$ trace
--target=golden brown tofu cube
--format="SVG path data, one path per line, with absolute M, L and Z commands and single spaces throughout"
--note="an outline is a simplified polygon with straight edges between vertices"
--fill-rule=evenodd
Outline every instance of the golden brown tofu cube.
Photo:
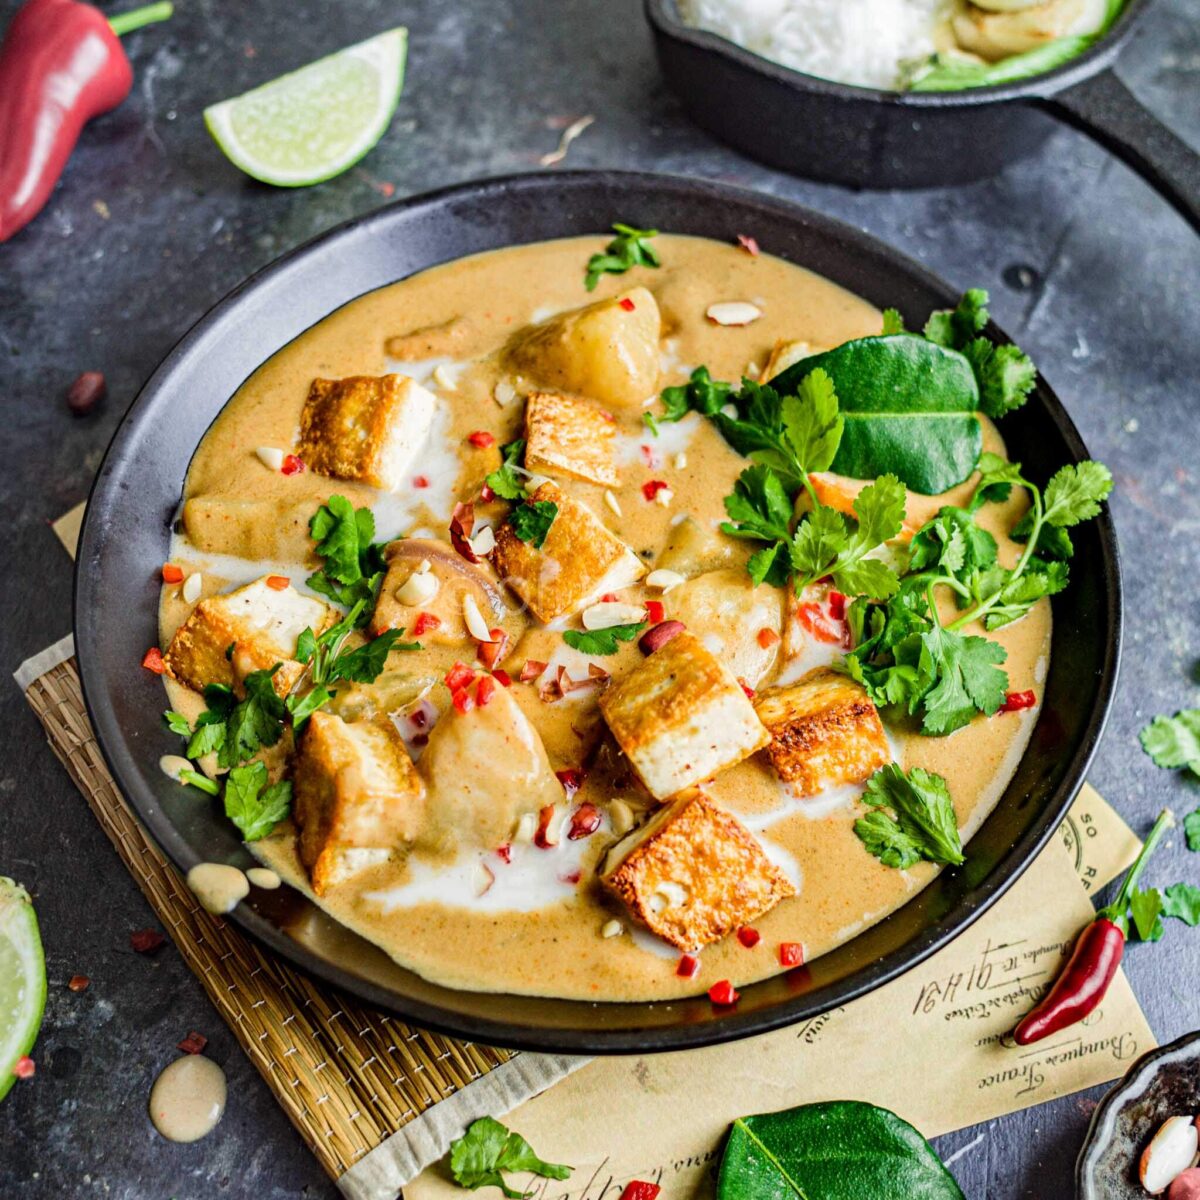
M 812 795 L 827 787 L 863 782 L 893 758 L 877 709 L 859 684 L 832 670 L 819 667 L 792 685 L 765 689 L 756 696 L 755 709 L 772 736 L 766 752 L 781 779 L 795 786 L 800 795 Z
M 633 670 L 613 683 L 600 697 L 600 708 L 615 739 L 647 789 L 658 799 L 667 799 L 733 765 L 766 745 L 770 738 L 738 680 L 691 633 L 680 633 Z
M 282 664 L 274 679 L 276 690 L 282 695 L 288 690 L 302 668 L 295 659 L 297 637 L 307 627 L 320 634 L 336 620 L 331 607 L 290 587 L 275 589 L 267 581 L 278 577 L 267 576 L 233 591 L 201 600 L 175 634 L 163 659 L 170 677 L 200 692 L 209 683 L 237 686 L 249 673 Z
M 528 397 L 525 413 L 525 465 L 528 470 L 563 474 L 604 486 L 616 485 L 619 477 L 614 463 L 615 423 L 610 416 L 588 403 L 555 393 L 537 392 Z
M 405 847 L 415 838 L 423 813 L 425 789 L 394 725 L 387 719 L 346 723 L 333 714 L 318 711 L 309 718 L 300 739 L 293 771 L 293 815 L 300 830 L 299 849 L 302 862 L 309 870 L 314 892 L 320 896 L 359 871 L 387 860 L 396 849 Z
M 301 415 L 301 433 L 298 454 L 312 471 L 331 477 L 362 482 L 386 491 L 395 491 L 404 481 L 405 473 L 429 434 L 436 403 L 434 395 L 407 376 L 390 374 L 382 376 L 355 376 L 337 380 L 317 379 L 313 381 Z
M 757 839 L 731 814 L 702 793 L 676 800 L 609 853 L 601 879 L 604 886 L 624 902 L 634 917 L 657 935 L 683 951 L 692 950 L 714 942 L 757 918 L 796 891 L 789 879 L 770 861 Z
M 552 502 L 558 507 L 541 548 L 518 538 L 510 522 L 502 525 L 497 531 L 492 563 L 501 579 L 516 592 L 540 621 L 547 622 L 577 610 L 604 593 L 629 587 L 645 574 L 645 566 L 633 551 L 609 531 L 585 504 L 575 500 L 551 482 L 543 483 L 530 498 L 531 503 Z

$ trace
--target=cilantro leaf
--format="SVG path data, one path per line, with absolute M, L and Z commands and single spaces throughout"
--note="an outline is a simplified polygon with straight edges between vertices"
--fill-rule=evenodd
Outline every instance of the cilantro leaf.
M 805 514 L 793 534 L 790 551 L 791 564 L 799 579 L 798 592 L 807 584 L 829 573 L 828 568 L 847 547 L 849 539 L 846 521 L 842 514 L 826 506 L 820 506 Z
M 237 703 L 231 688 L 226 685 L 208 684 L 203 693 L 207 708 L 197 719 L 185 753 L 190 759 L 198 759 L 207 754 L 220 751 L 226 739 L 226 723 Z
M 1193 927 L 1200 923 L 1200 887 L 1182 882 L 1167 887 L 1162 895 L 1162 916 L 1178 919 Z
M 619 642 L 629 642 L 638 637 L 645 629 L 648 623 L 642 622 L 607 627 L 603 629 L 588 631 L 566 630 L 562 636 L 567 645 L 585 654 L 604 655 L 616 654 Z
M 276 693 L 272 679 L 282 664 L 277 664 L 270 669 L 251 672 L 244 680 L 245 698 L 233 708 L 225 722 L 225 735 L 217 753 L 219 766 L 231 768 L 253 756 L 261 747 L 275 745 L 283 734 L 283 721 L 286 710 L 283 701 Z
M 292 783 L 283 781 L 267 786 L 268 770 L 261 761 L 249 765 L 235 767 L 229 771 L 226 781 L 224 804 L 225 814 L 237 826 L 245 841 L 255 841 L 269 834 L 275 826 L 290 814 Z
M 952 349 L 961 349 L 983 331 L 989 319 L 988 305 L 989 297 L 987 290 L 975 288 L 965 291 L 955 309 L 934 311 L 928 319 L 924 331 L 925 339 Z
M 825 370 L 817 367 L 802 378 L 796 396 L 786 396 L 782 401 L 781 414 L 784 432 L 788 446 L 801 472 L 806 474 L 828 470 L 836 455 L 844 430 L 844 420 L 838 412 L 838 401 L 832 380 Z
M 393 629 L 383 633 L 354 650 L 338 654 L 331 662 L 327 679 L 331 681 L 341 679 L 352 682 L 371 683 L 380 675 L 392 650 L 413 651 L 421 649 L 420 642 L 402 642 L 403 630 Z
M 1087 460 L 1062 467 L 1050 480 L 1044 492 L 1044 520 L 1046 524 L 1060 528 L 1069 527 L 1098 515 L 1101 503 L 1111 492 L 1113 481 L 1110 471 L 1102 463 Z
M 182 737 L 189 737 L 191 733 L 191 726 L 186 716 L 174 710 L 166 710 L 163 715 L 165 723 L 170 731 Z
M 897 309 L 889 307 L 883 310 L 882 316 L 883 320 L 881 334 L 887 336 L 907 333 L 902 315 Z
M 964 582 L 993 567 L 997 560 L 997 543 L 992 535 L 978 526 L 969 510 L 951 506 L 945 506 L 914 535 L 910 547 L 910 569 L 915 572 L 935 569 Z
M 786 542 L 779 541 L 752 554 L 747 561 L 747 570 L 753 582 L 756 586 L 764 582 L 776 587 L 783 587 L 787 585 L 791 572 L 788 546 Z
M 921 635 L 920 671 L 935 681 L 929 691 L 920 698 L 924 712 L 922 733 L 938 735 L 947 734 L 967 725 L 978 710 L 989 716 L 995 713 L 1004 701 L 1008 686 L 1008 675 L 997 666 L 1006 660 L 1007 651 L 999 644 L 978 636 L 964 636 L 934 623 L 929 631 Z
M 732 494 L 725 497 L 724 506 L 731 521 L 722 523 L 721 530 L 734 537 L 755 538 L 767 541 L 785 541 L 789 539 L 793 506 L 777 475 L 771 468 L 760 464 L 745 469 L 738 478 Z
M 521 1200 L 526 1194 L 509 1187 L 501 1173 L 505 1171 L 525 1171 L 547 1179 L 564 1180 L 570 1177 L 573 1167 L 546 1162 L 540 1159 L 526 1140 L 489 1116 L 473 1122 L 462 1137 L 452 1142 L 450 1148 L 450 1169 L 455 1182 L 464 1188 L 475 1189 L 486 1186 L 497 1186 L 511 1200 Z
M 974 513 L 985 503 L 998 503 L 1008 499 L 1013 486 L 1028 486 L 1022 476 L 1020 464 L 1013 463 L 989 451 L 981 453 L 978 465 L 980 476 L 974 495 L 968 505 L 967 511 Z
M 604 273 L 621 274 L 636 266 L 656 268 L 662 264 L 656 248 L 648 240 L 659 235 L 656 229 L 640 230 L 623 223 L 615 223 L 612 228 L 617 235 L 605 248 L 603 253 L 593 254 L 588 260 L 585 277 L 585 286 L 588 291 L 593 291 Z
M 869 851 L 885 865 L 905 869 L 921 859 L 948 865 L 960 865 L 964 859 L 954 808 L 945 780 L 938 775 L 916 767 L 906 773 L 897 764 L 890 764 L 875 772 L 868 781 L 862 799 L 874 812 L 855 822 L 854 829 Z
M 1025 403 L 1036 382 L 1037 371 L 1030 357 L 1013 344 L 997 344 L 980 336 L 961 348 L 974 370 L 979 386 L 982 410 L 990 417 L 997 419 L 1018 408 Z
M 1185 817 L 1183 823 L 1188 849 L 1193 852 L 1200 852 L 1200 807 Z
M 526 443 L 524 439 L 517 439 L 501 447 L 502 466 L 486 476 L 486 484 L 497 496 L 503 499 L 513 501 L 524 499 L 527 494 L 526 489 L 514 469 L 523 457 Z
M 375 605 L 385 569 L 381 544 L 374 543 L 375 521 L 371 510 L 365 507 L 356 509 L 343 495 L 333 495 L 314 514 L 309 523 L 310 536 L 317 542 L 316 553 L 324 560 L 322 568 L 305 581 L 311 590 L 347 608 L 351 608 L 361 600 L 365 605 L 360 611 L 359 625 L 365 625 Z
M 1195 774 L 1200 775 L 1200 707 L 1180 711 L 1173 716 L 1158 715 L 1140 731 L 1139 738 L 1143 749 L 1157 766 L 1168 769 L 1188 768 Z
M 688 384 L 671 386 L 663 390 L 660 398 L 665 410 L 656 420 L 667 422 L 677 422 L 693 410 L 710 417 L 718 413 L 727 401 L 732 388 L 729 383 L 713 380 L 706 366 L 701 366 L 692 371 Z
M 1069 578 L 1069 568 L 1067 563 L 1059 561 L 1044 562 L 1032 556 L 1021 575 L 1013 577 L 1012 573 L 998 568 L 1008 579 L 1000 586 L 998 602 L 984 616 L 984 628 L 990 632 L 1022 618 L 1039 599 L 1057 594 L 1066 588 Z
M 517 538 L 539 549 L 543 546 L 551 526 L 558 513 L 558 505 L 551 501 L 536 501 L 523 504 L 514 509 L 510 515 L 509 522 Z
M 1161 939 L 1164 932 L 1161 916 L 1163 912 L 1163 899 L 1157 888 L 1139 889 L 1135 888 L 1129 900 L 1129 907 L 1137 937 L 1143 941 L 1156 941 Z

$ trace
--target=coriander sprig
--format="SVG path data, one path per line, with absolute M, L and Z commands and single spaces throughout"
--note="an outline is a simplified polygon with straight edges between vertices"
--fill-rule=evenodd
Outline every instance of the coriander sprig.
M 603 273 L 621 274 L 636 266 L 656 268 L 662 264 L 657 250 L 649 241 L 659 235 L 656 229 L 641 230 L 622 223 L 615 223 L 612 227 L 617 236 L 606 246 L 604 252 L 592 255 L 588 260 L 585 277 L 585 286 L 588 291 L 594 291 Z

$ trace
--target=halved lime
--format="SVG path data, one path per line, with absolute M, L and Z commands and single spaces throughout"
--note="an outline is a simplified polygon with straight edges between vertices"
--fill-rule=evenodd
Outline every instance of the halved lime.
M 221 150 L 237 167 L 258 180 L 281 187 L 307 186 L 332 178 L 349 168 L 375 146 L 391 121 L 403 84 L 408 30 L 398 27 L 335 53 L 241 95 L 211 106 L 204 111 L 205 123 Z
M 10 879 L 0 876 L 0 1100 L 15 1082 L 14 1067 L 18 1060 L 32 1049 L 40 1027 L 46 999 L 46 975 L 43 951 L 33 906 L 27 891 Z

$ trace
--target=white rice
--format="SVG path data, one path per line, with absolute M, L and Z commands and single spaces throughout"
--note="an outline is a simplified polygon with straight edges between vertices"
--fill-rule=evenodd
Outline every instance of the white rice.
M 903 64 L 928 57 L 935 49 L 933 32 L 953 11 L 954 0 L 678 0 L 684 22 L 722 36 L 773 61 L 805 73 L 850 84 L 890 90 L 902 86 Z

